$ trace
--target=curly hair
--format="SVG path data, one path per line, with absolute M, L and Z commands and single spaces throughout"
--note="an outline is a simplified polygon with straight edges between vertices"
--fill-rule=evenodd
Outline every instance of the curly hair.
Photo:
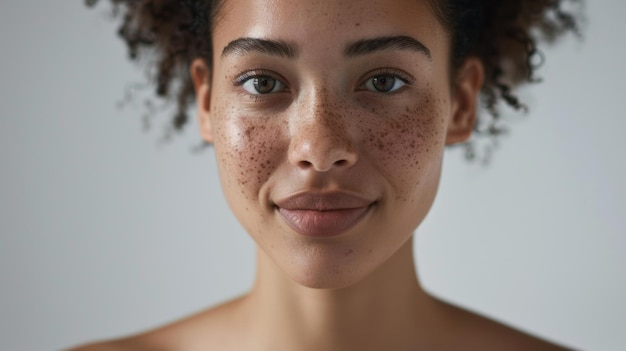
M 483 62 L 485 69 L 485 80 L 480 94 L 489 116 L 480 115 L 474 129 L 478 135 L 498 136 L 505 130 L 501 127 L 499 106 L 501 101 L 516 110 L 526 111 L 526 107 L 513 93 L 513 89 L 521 84 L 538 82 L 535 73 L 545 59 L 536 46 L 539 41 L 552 42 L 569 32 L 579 35 L 576 16 L 562 9 L 563 2 L 579 3 L 583 0 L 428 0 L 436 15 L 452 37 L 451 67 L 453 71 L 461 65 L 464 59 L 470 56 L 478 57 Z M 152 54 L 155 60 L 148 64 L 156 89 L 156 96 L 167 99 L 176 98 L 177 108 L 171 126 L 176 130 L 181 130 L 188 121 L 187 109 L 194 100 L 194 90 L 188 68 L 194 58 L 201 57 L 210 65 L 212 60 L 211 30 L 218 19 L 221 1 L 209 0 L 110 0 L 114 7 L 114 14 L 122 13 L 122 21 L 117 34 L 127 43 L 130 60 L 138 60 L 143 52 Z M 98 0 L 86 0 L 87 6 L 94 6 Z M 467 158 L 472 158 L 472 148 L 468 146 Z M 174 86 L 178 91 L 172 92 Z

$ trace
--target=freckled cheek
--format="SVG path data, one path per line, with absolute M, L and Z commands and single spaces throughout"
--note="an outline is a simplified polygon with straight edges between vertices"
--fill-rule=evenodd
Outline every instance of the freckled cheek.
M 376 111 L 371 123 L 366 126 L 364 132 L 368 149 L 370 153 L 375 155 L 383 167 L 392 170 L 397 174 L 405 173 L 414 177 L 417 170 L 421 169 L 436 157 L 443 148 L 443 131 L 442 114 L 435 103 L 431 103 L 432 98 L 424 98 L 420 104 L 409 105 L 386 111 Z
M 239 189 L 242 194 L 248 199 L 255 198 L 259 191 L 260 187 L 264 184 L 280 163 L 280 148 L 277 137 L 280 126 L 276 125 L 267 119 L 232 113 L 220 117 L 218 122 L 214 129 L 215 137 L 215 145 L 222 175 L 230 183 Z

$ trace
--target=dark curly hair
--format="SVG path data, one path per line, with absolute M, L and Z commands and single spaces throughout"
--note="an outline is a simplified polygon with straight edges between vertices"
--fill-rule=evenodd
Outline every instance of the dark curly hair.
M 579 35 L 576 16 L 562 9 L 566 1 L 571 4 L 580 4 L 583 0 L 429 0 L 436 15 L 452 35 L 452 70 L 458 68 L 467 56 L 476 56 L 482 60 L 486 74 L 481 93 L 488 115 L 481 114 L 474 129 L 477 134 L 495 137 L 504 131 L 500 119 L 499 105 L 501 100 L 516 110 L 526 111 L 526 107 L 511 91 L 522 83 L 536 82 L 535 72 L 543 62 L 543 57 L 536 44 L 541 40 L 551 43 L 567 32 Z M 193 59 L 201 57 L 210 65 L 212 60 L 211 30 L 213 25 L 218 19 L 221 1 L 207 0 L 111 0 L 115 14 L 123 17 L 117 34 L 126 42 L 131 60 L 138 60 L 143 53 L 150 53 L 155 60 L 148 64 L 152 79 L 156 85 L 156 95 L 166 99 L 176 98 L 177 108 L 171 124 L 174 130 L 181 130 L 188 121 L 187 109 L 194 100 L 194 89 L 188 69 Z M 468 159 L 473 157 L 473 146 L 466 143 Z M 86 0 L 87 5 L 92 6 L 99 0 Z

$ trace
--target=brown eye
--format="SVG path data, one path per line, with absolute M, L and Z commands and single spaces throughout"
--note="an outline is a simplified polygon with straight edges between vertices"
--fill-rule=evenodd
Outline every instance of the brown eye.
M 364 85 L 365 88 L 371 91 L 385 93 L 393 92 L 403 87 L 407 83 L 400 79 L 395 77 L 391 75 L 378 75 L 380 76 L 375 76 L 367 80 Z
M 272 92 L 274 88 L 276 85 L 276 80 L 272 78 L 268 77 L 259 77 L 253 79 L 253 85 L 255 90 L 260 94 L 264 94 Z
M 278 80 L 269 76 L 252 76 L 254 77 L 249 77 L 244 80 L 241 87 L 249 93 L 255 95 L 260 95 L 272 93 L 284 90 L 285 88 L 284 84 Z
M 387 92 L 391 90 L 393 87 L 395 82 L 395 78 L 390 76 L 381 76 L 377 77 L 373 77 L 372 83 L 376 90 L 383 92 Z

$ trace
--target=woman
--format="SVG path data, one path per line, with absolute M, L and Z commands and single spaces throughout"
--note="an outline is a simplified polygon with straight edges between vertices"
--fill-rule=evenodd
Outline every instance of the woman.
M 551 39 L 574 27 L 573 19 L 559 9 L 559 1 L 449 1 L 445 0 L 297 1 L 278 0 L 164 1 L 113 1 L 127 10 L 120 33 L 130 46 L 132 58 L 144 47 L 156 47 L 159 54 L 157 92 L 166 97 L 177 83 L 179 112 L 174 121 L 175 128 L 185 124 L 187 104 L 195 97 L 202 138 L 215 148 L 223 190 L 233 212 L 258 245 L 257 276 L 253 289 L 247 295 L 159 329 L 123 339 L 83 346 L 74 350 L 558 350 L 562 348 L 431 297 L 421 288 L 414 267 L 413 234 L 431 207 L 437 191 L 444 147 L 466 142 L 477 125 L 488 125 L 481 130 L 491 135 L 498 134 L 497 104 L 501 99 L 515 108 L 523 108 L 509 89 L 524 81 L 533 81 L 536 31 Z M 481 92 L 493 120 L 477 123 L 477 113 Z

